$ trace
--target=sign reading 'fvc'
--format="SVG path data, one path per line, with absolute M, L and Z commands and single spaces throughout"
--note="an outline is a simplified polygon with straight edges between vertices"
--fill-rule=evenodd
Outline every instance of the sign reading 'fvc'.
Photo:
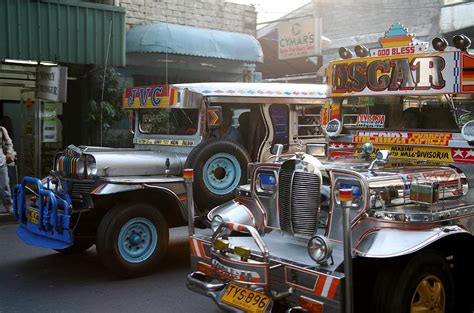
M 163 108 L 168 107 L 169 103 L 168 90 L 168 85 L 155 85 L 153 86 L 139 86 L 125 89 L 123 99 L 123 108 Z

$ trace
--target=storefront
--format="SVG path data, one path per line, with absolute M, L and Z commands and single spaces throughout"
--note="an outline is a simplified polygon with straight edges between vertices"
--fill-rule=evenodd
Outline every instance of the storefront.
M 4 124 L 12 134 L 15 148 L 18 153 L 19 176 L 30 175 L 40 176 L 50 170 L 53 156 L 55 152 L 71 142 L 80 144 L 84 136 L 83 117 L 86 113 L 87 73 L 108 66 L 125 66 L 125 10 L 118 7 L 74 0 L 59 1 L 55 0 L 32 1 L 26 0 L 8 0 L 0 2 L 0 112 Z

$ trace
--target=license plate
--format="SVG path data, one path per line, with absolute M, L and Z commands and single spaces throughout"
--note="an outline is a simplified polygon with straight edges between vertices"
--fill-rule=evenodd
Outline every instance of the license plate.
M 39 215 L 38 210 L 32 208 L 28 208 L 27 213 L 27 220 L 32 223 L 34 224 L 38 224 L 38 217 Z
M 238 308 L 247 312 L 256 313 L 263 313 L 266 309 L 270 303 L 271 299 L 263 293 L 259 292 L 237 285 L 233 284 L 229 284 L 224 294 L 220 300 L 225 303 Z

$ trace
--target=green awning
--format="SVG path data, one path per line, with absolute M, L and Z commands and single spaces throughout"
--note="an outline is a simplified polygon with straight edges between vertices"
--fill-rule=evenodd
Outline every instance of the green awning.
M 84 2 L 76 0 L 0 0 L 0 59 L 14 59 L 40 61 L 49 61 L 61 63 L 104 65 L 107 58 L 108 65 L 125 66 L 125 9 L 115 6 Z M 110 48 L 108 46 L 110 36 Z
M 263 53 L 259 42 L 252 36 L 244 33 L 230 32 L 188 26 L 165 23 L 159 23 L 155 24 L 143 25 L 134 27 L 127 32 L 126 39 L 126 53 L 164 53 L 203 57 L 252 62 L 263 62 Z

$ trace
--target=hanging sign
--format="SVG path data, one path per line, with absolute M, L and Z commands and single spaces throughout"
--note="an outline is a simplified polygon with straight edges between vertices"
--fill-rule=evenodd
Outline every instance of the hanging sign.
M 42 142 L 57 142 L 57 120 L 54 118 L 43 119 L 43 138 Z
M 165 108 L 169 106 L 170 102 L 169 98 L 168 85 L 154 85 L 150 86 L 139 86 L 125 89 L 123 97 L 123 108 L 127 109 L 138 108 Z
M 68 70 L 67 67 L 57 66 L 37 66 L 36 87 L 36 97 L 40 99 L 49 100 L 57 102 L 67 102 L 67 74 Z
M 321 18 L 307 17 L 306 18 L 302 18 L 280 23 L 278 27 L 278 58 L 281 60 L 312 56 L 321 55 L 322 51 L 321 44 Z

